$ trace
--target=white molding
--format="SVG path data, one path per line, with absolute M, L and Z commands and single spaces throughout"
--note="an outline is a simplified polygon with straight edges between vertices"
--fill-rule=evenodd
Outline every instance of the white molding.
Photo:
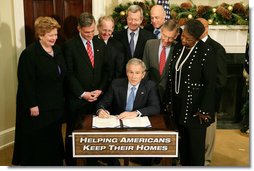
M 16 48 L 17 62 L 18 60 L 20 55 L 23 49 L 25 49 L 25 30 L 24 13 L 23 0 L 11 0 L 13 1 L 14 17 L 14 27 L 15 35 L 14 39 L 15 39 Z
M 106 4 L 105 6 L 105 1 L 103 0 L 93 0 L 92 3 L 92 13 L 95 18 L 96 22 L 101 16 L 104 16 L 105 14 L 106 9 L 105 8 Z
M 245 53 L 247 40 L 248 32 L 248 26 L 246 25 L 209 25 L 209 34 L 212 38 L 220 43 L 225 49 L 227 54 L 228 53 Z
M 13 144 L 14 143 L 15 127 L 14 127 L 7 129 L 0 132 L 0 150 L 8 146 Z

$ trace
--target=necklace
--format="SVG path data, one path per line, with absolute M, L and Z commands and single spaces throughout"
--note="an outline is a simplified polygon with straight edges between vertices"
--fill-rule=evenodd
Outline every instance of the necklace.
M 179 94 L 181 79 L 181 77 L 182 67 L 189 57 L 191 53 L 195 47 L 197 43 L 197 41 L 194 46 L 191 49 L 183 61 L 180 63 L 183 53 L 185 49 L 185 46 L 184 46 L 178 59 L 175 66 L 175 91 L 176 94 Z M 179 79 L 178 76 L 178 72 L 179 74 Z

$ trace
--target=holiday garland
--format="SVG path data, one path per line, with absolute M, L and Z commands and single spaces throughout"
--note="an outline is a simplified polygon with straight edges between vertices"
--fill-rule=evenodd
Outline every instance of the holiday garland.
M 180 4 L 182 5 L 177 5 L 171 4 L 170 9 L 170 13 L 172 18 L 178 21 L 180 25 L 184 25 L 187 20 L 200 17 L 204 18 L 208 21 L 210 25 L 248 25 L 249 19 L 249 9 L 248 5 L 245 5 L 241 3 L 236 3 L 232 5 L 224 3 L 218 6 L 212 7 L 213 6 L 201 5 L 197 6 L 191 2 L 187 2 Z M 150 23 L 150 10 L 152 6 L 156 4 L 154 0 L 149 1 L 147 0 L 144 2 L 130 2 L 126 4 L 121 4 L 115 7 L 112 16 L 115 21 L 115 31 L 121 30 L 127 25 L 126 16 L 126 12 L 129 6 L 134 4 L 140 6 L 143 10 L 144 19 L 141 25 L 143 26 L 148 23 Z

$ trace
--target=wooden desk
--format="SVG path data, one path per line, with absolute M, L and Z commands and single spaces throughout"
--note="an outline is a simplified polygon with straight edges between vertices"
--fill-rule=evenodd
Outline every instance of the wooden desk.
M 76 131 L 91 132 L 119 132 L 142 131 L 169 131 L 173 129 L 170 129 L 172 124 L 171 123 L 169 117 L 168 117 L 164 115 L 158 115 L 150 116 L 149 119 L 151 123 L 152 127 L 150 128 L 92 128 L 92 120 L 93 116 L 91 115 L 85 115 L 83 119 L 80 123 L 79 127 L 81 129 Z M 171 158 L 163 158 L 161 164 L 167 166 L 172 165 Z M 77 158 L 77 164 L 80 165 L 85 165 L 86 161 L 85 158 Z M 127 166 L 129 165 L 129 157 L 125 157 L 124 160 L 124 165 Z

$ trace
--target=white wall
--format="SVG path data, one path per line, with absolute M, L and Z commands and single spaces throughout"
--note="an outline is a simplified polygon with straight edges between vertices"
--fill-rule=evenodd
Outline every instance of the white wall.
M 14 134 L 16 102 L 17 76 L 17 61 L 21 50 L 25 47 L 24 36 L 24 28 L 23 15 L 19 15 L 23 13 L 23 0 L 0 0 L 0 148 L 4 147 L 13 141 Z

